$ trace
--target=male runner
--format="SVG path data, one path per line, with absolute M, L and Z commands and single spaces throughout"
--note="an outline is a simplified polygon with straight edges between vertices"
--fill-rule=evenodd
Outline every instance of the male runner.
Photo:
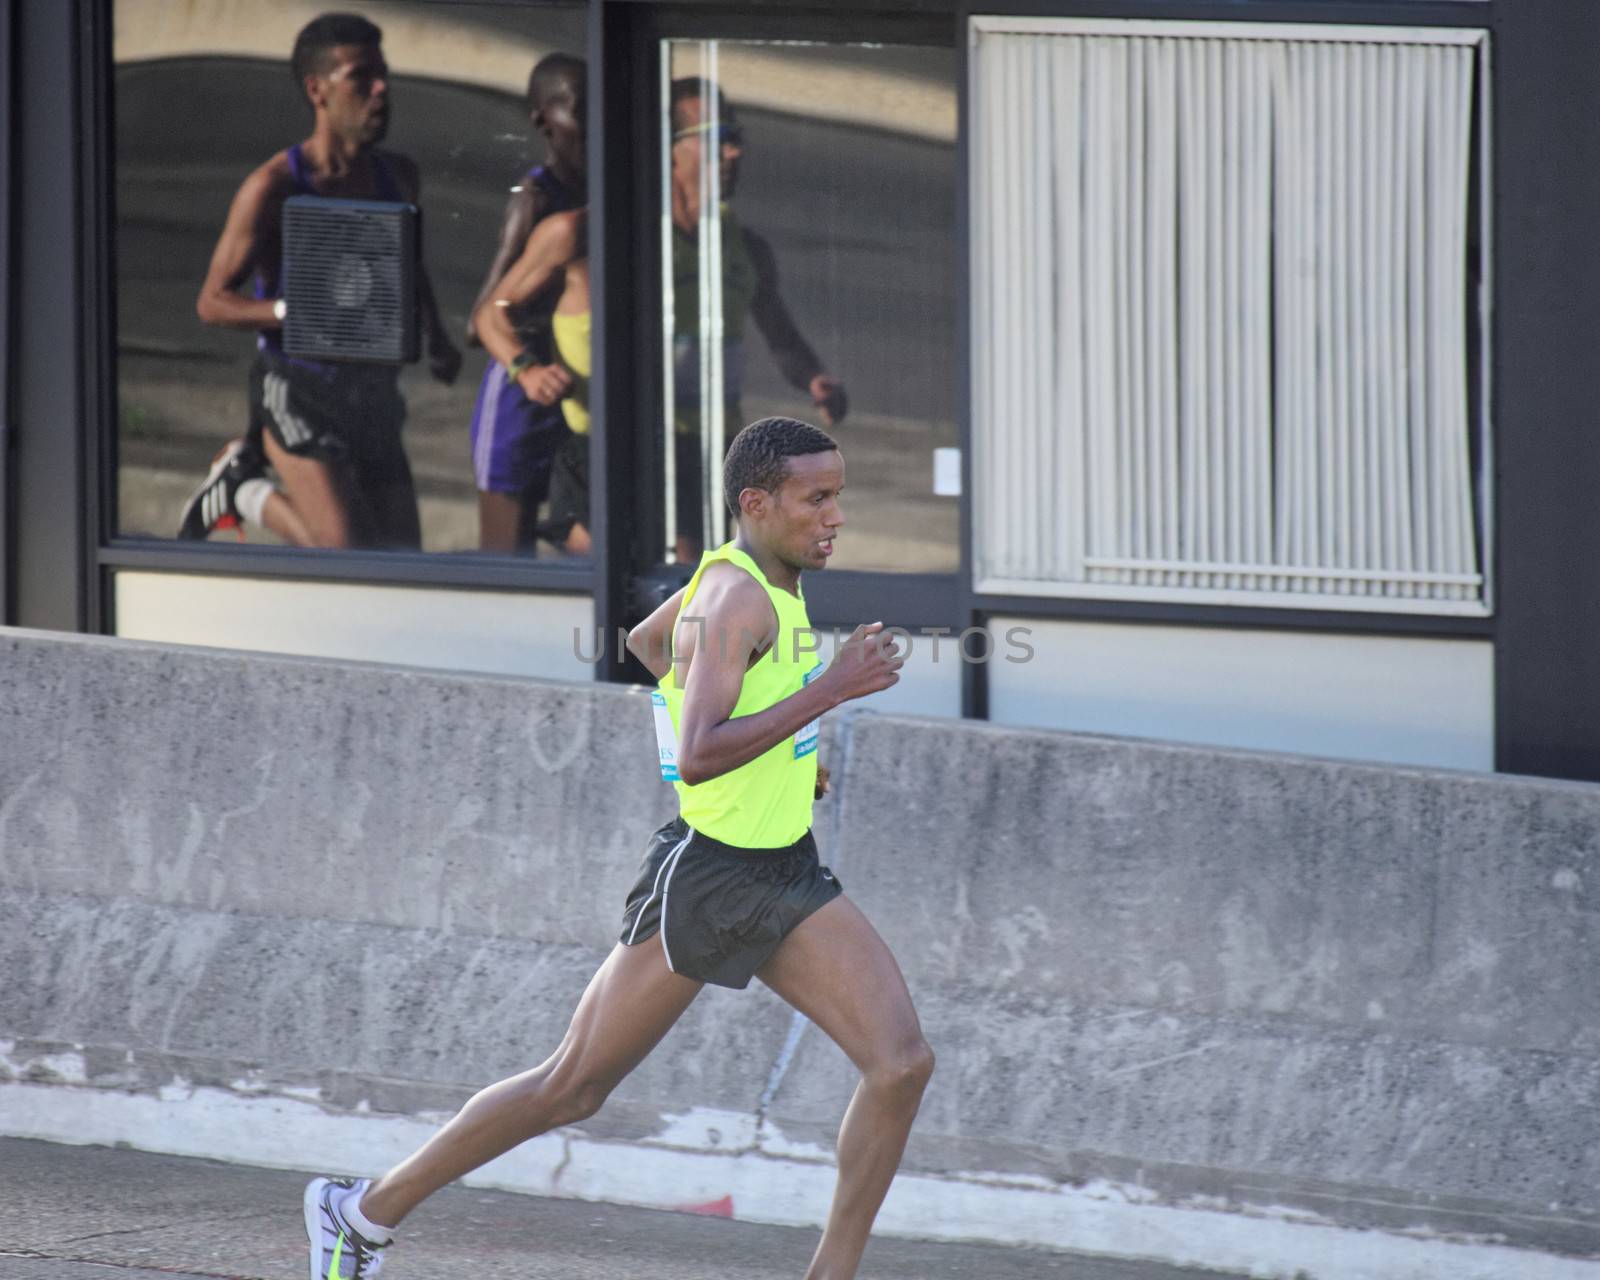
M 675 492 L 678 517 L 677 559 L 681 564 L 698 557 L 701 546 L 704 422 L 702 416 L 698 224 L 701 216 L 702 174 L 708 155 L 716 155 L 723 203 L 720 208 L 723 333 L 723 396 L 725 422 L 740 422 L 746 318 L 755 323 L 787 381 L 810 396 L 827 426 L 842 421 L 848 409 L 844 384 L 826 372 L 822 362 L 800 332 L 779 291 L 776 257 L 766 240 L 740 223 L 729 204 L 736 191 L 744 140 L 734 109 L 719 90 L 715 126 L 708 118 L 709 85 L 700 76 L 674 79 L 668 92 L 672 126 L 670 199 L 673 230 Z
M 875 624 L 858 628 L 825 669 L 814 659 L 800 581 L 803 570 L 824 568 L 840 528 L 844 464 L 833 440 L 813 425 L 769 417 L 742 430 L 725 457 L 723 492 L 740 530 L 733 541 L 705 556 L 689 585 L 630 634 L 630 645 L 660 676 L 657 720 L 662 771 L 677 783 L 681 815 L 652 836 L 624 913 L 619 941 L 587 987 L 560 1047 L 542 1065 L 483 1090 L 415 1154 L 375 1181 L 312 1179 L 304 1196 L 312 1280 L 365 1280 L 402 1219 L 431 1193 L 531 1137 L 590 1116 L 668 1031 L 707 982 L 741 989 L 756 976 L 833 1038 L 862 1073 L 837 1141 L 838 1183 L 826 1225 L 806 1280 L 850 1280 L 897 1166 L 934 1063 L 898 965 L 879 935 L 819 861 L 809 825 L 817 781 L 817 720 L 827 710 L 895 684 L 903 658 Z M 670 660 L 659 641 L 671 634 Z
M 377 150 L 390 122 L 389 72 L 381 51 L 381 29 L 359 15 L 325 14 L 308 23 L 297 35 L 290 68 L 314 115 L 311 136 L 272 157 L 248 176 L 235 195 L 196 304 L 201 321 L 258 332 L 257 356 L 250 375 L 250 424 L 244 442 L 227 446 L 186 508 L 183 530 L 190 537 L 198 508 L 201 536 L 218 522 L 210 516 L 237 516 L 241 488 L 269 463 L 282 484 L 281 502 L 293 516 L 268 526 L 301 545 L 419 547 L 420 531 L 415 491 L 401 436 L 405 409 L 395 366 L 311 361 L 283 353 L 280 334 L 286 311 L 280 283 L 282 203 L 294 194 L 415 202 L 421 193 L 418 169 L 408 157 Z M 423 325 L 427 334 L 430 371 L 441 382 L 453 382 L 462 358 L 444 332 L 427 274 L 419 270 Z M 247 519 L 272 515 L 263 507 L 243 513 Z
M 485 369 L 471 425 L 474 479 L 479 492 L 480 544 L 483 550 L 511 552 L 533 545 L 534 520 L 549 483 L 552 460 L 570 437 L 554 399 L 540 399 L 527 391 L 527 383 L 506 369 L 526 353 L 524 367 L 553 363 L 548 306 L 542 307 L 522 305 L 516 315 L 516 348 L 507 359 L 500 356 Z M 546 140 L 548 161 L 530 170 L 513 189 L 504 213 L 498 246 L 474 305 L 468 328 L 468 342 L 482 341 L 477 315 L 525 250 L 531 234 L 545 217 L 587 203 L 585 146 L 586 66 L 581 59 L 557 52 L 539 60 L 530 77 L 526 99 L 532 125 Z
M 481 340 L 500 368 L 508 370 L 529 406 L 557 406 L 568 427 L 555 452 L 550 478 L 548 518 L 539 525 L 539 533 L 572 555 L 586 555 L 593 549 L 589 532 L 589 380 L 592 363 L 586 210 L 579 209 L 550 214 L 531 232 L 523 253 L 478 310 L 474 321 Z M 540 364 L 525 345 L 517 324 L 525 306 L 554 292 L 558 296 L 549 318 L 554 359 Z

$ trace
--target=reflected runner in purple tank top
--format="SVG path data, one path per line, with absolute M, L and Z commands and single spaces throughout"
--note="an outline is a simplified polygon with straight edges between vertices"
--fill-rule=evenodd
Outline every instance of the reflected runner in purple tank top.
M 492 360 L 485 369 L 470 428 L 474 481 L 479 494 L 480 544 L 485 551 L 531 551 L 534 547 L 539 508 L 547 495 L 553 459 L 570 434 L 558 405 L 530 400 L 503 362 Z M 497 248 L 469 315 L 477 313 L 522 254 L 533 230 L 545 217 L 587 204 L 585 150 L 586 69 L 583 60 L 557 52 L 540 60 L 530 75 L 526 97 L 530 120 L 547 144 L 547 161 L 520 178 L 506 204 Z M 555 359 L 549 319 L 559 288 L 518 311 L 516 318 L 523 367 L 551 365 Z M 476 346 L 480 340 L 469 318 L 467 341 Z
M 185 508 L 179 536 L 201 537 L 230 523 L 257 522 L 297 546 L 419 548 L 420 531 L 414 483 L 400 437 L 406 410 L 393 366 L 317 362 L 286 356 L 280 333 L 286 311 L 280 288 L 283 201 L 296 194 L 417 203 L 421 192 L 417 165 L 407 157 L 377 149 L 387 132 L 391 108 L 390 77 L 382 52 L 380 28 L 358 16 L 325 14 L 300 30 L 291 59 L 291 73 L 314 114 L 311 136 L 279 152 L 249 175 L 235 194 L 198 298 L 197 314 L 207 324 L 256 332 L 257 355 L 251 371 L 247 435 L 226 445 Z M 454 381 L 462 357 L 443 330 L 427 273 L 418 269 L 421 314 L 430 371 L 442 383 Z

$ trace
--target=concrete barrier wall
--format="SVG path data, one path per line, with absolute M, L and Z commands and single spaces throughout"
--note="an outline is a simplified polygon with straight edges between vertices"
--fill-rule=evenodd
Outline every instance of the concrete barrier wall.
M 1591 1276 L 1600 1237 L 1600 986 L 1593 973 L 1600 928 L 1600 788 L 836 712 L 825 745 L 837 792 L 817 810 L 824 853 L 898 954 L 941 1062 L 883 1223 L 889 1230 L 1033 1241 L 1289 1276 Z M 674 807 L 655 774 L 647 704 L 636 691 L 0 631 L 0 1132 L 361 1170 L 400 1153 L 478 1086 L 542 1059 L 614 936 L 645 837 Z M 730 1197 L 744 1215 L 807 1222 L 825 1213 L 830 1145 L 855 1077 L 840 1053 L 767 992 L 708 991 L 595 1121 L 495 1163 L 481 1182 L 668 1205 Z

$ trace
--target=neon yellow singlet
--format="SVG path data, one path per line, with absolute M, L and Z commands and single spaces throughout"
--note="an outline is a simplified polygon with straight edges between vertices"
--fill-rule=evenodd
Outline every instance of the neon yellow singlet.
M 565 313 L 557 311 L 552 314 L 552 327 L 557 356 L 574 377 L 574 384 L 569 394 L 560 401 L 561 410 L 569 428 L 576 434 L 587 434 L 590 426 L 589 397 L 590 376 L 592 372 L 591 312 Z
M 820 722 L 814 721 L 732 772 L 690 787 L 679 779 L 676 766 L 676 748 L 683 698 L 675 665 L 661 680 L 653 696 L 662 775 L 676 784 L 682 817 L 689 826 L 727 844 L 745 848 L 777 848 L 791 844 L 810 829 L 817 771 L 816 754 Z M 759 713 L 793 694 L 822 672 L 803 599 L 771 585 L 751 558 L 730 543 L 704 554 L 684 596 L 683 610 L 693 598 L 708 565 L 724 560 L 748 572 L 763 586 L 776 612 L 778 624 L 773 646 L 746 672 L 732 718 Z M 696 643 L 718 642 L 708 634 Z

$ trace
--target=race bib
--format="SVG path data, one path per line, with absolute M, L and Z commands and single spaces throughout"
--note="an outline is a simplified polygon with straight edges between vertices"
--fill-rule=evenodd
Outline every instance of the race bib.
M 793 757 L 799 759 L 816 751 L 818 747 L 820 731 L 820 718 L 806 724 L 794 736 Z M 824 665 L 819 662 L 804 676 L 803 685 L 807 685 L 824 672 Z
M 677 782 L 680 777 L 676 759 L 677 746 L 676 733 L 664 694 L 654 690 L 651 695 L 658 748 L 659 767 L 662 779 L 671 782 Z

